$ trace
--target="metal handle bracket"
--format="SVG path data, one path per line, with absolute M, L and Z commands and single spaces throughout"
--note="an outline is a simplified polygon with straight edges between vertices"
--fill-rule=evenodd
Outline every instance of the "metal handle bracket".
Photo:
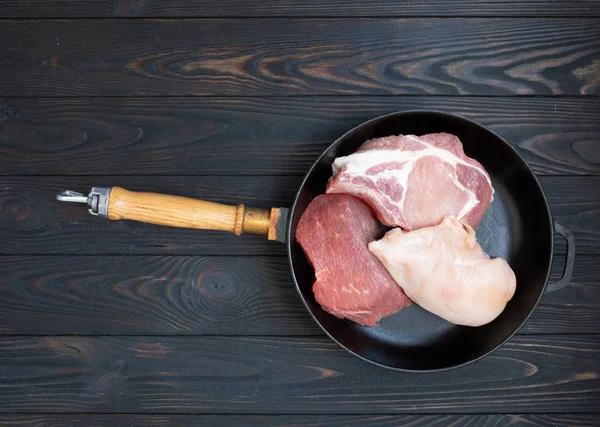
M 548 283 L 546 289 L 546 293 L 557 291 L 563 288 L 570 283 L 573 271 L 575 258 L 575 240 L 572 232 L 555 221 L 554 226 L 555 232 L 564 237 L 567 243 L 567 251 L 565 264 L 562 276 L 558 281 L 552 283 Z
M 108 217 L 108 205 L 111 189 L 110 187 L 93 187 L 88 195 L 68 190 L 59 192 L 56 196 L 56 200 L 63 202 L 88 204 L 88 210 L 91 214 L 104 217 Z

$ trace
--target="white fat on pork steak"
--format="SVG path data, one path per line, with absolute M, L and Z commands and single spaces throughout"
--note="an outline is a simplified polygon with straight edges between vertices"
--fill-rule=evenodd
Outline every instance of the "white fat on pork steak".
M 379 224 L 368 206 L 359 200 L 349 195 L 330 195 L 322 194 L 313 199 L 300 218 L 296 231 L 296 238 L 313 266 L 315 271 L 316 280 L 313 286 L 314 297 L 324 310 L 340 318 L 346 318 L 363 325 L 374 326 L 382 317 L 390 315 L 411 304 L 410 300 L 375 256 L 368 251 L 368 243 L 380 237 L 381 233 Z
M 454 324 L 470 326 L 481 326 L 494 320 L 504 309 L 508 301 L 513 297 L 516 287 L 515 274 L 505 260 L 501 258 L 490 259 L 476 241 L 473 229 L 448 216 L 437 226 L 424 228 L 414 231 L 406 231 L 396 228 L 388 232 L 382 239 L 369 244 L 369 249 L 383 264 L 398 284 L 412 300 L 425 309 Z
M 354 153 L 348 156 L 336 158 L 332 166 L 334 176 L 329 180 L 326 193 L 347 193 L 359 198 L 371 206 L 382 223 L 389 226 L 397 226 L 410 230 L 439 224 L 444 216 L 451 215 L 474 228 L 478 226 L 493 198 L 493 190 L 489 176 L 481 164 L 465 155 L 462 144 L 456 136 L 446 133 L 434 133 L 421 136 L 409 135 L 391 136 L 373 139 L 366 142 Z

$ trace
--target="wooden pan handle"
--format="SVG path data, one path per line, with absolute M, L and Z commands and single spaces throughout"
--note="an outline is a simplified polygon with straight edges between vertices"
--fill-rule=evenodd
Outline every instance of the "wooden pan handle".
M 108 218 L 112 220 L 126 219 L 167 226 L 227 231 L 240 236 L 243 232 L 252 234 L 265 235 L 271 240 L 275 240 L 277 223 L 279 219 L 280 209 L 276 208 L 269 209 L 247 208 L 242 204 L 236 206 L 226 205 L 183 197 L 154 193 L 128 191 L 120 187 L 112 187 L 108 201 Z

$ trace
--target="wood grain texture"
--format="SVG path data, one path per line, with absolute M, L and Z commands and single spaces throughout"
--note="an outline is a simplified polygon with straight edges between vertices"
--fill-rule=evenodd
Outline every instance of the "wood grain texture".
M 470 366 L 437 374 L 410 374 L 392 373 L 355 358 L 325 338 L 174 337 L 154 338 L 126 337 L 18 337 L 0 339 L 0 377 L 4 380 L 0 392 L 0 412 L 63 412 L 206 413 L 217 412 L 271 414 L 297 413 L 301 414 L 422 413 L 595 412 L 600 404 L 600 336 L 554 336 L 515 337 L 491 355 Z
M 287 257 L 271 257 L 100 257 L 28 256 L 24 257 L 0 257 L 0 334 L 129 334 L 176 335 L 180 334 L 261 335 L 323 335 L 321 331 L 307 313 L 298 296 L 290 274 Z
M 282 17 L 298 16 L 323 17 L 335 16 L 360 17 L 449 16 L 600 16 L 600 5 L 597 0 L 528 0 L 524 1 L 512 0 L 424 0 L 413 2 L 386 0 L 374 2 L 366 0 L 336 0 L 325 2 L 317 0 L 265 0 L 258 2 L 250 0 L 223 0 L 216 2 L 209 0 L 172 0 L 168 2 L 153 0 L 121 1 L 117 0 L 54 1 L 44 0 L 19 0 L 15 1 L 1 0 L 0 7 L 4 18 L 66 18 L 109 17 L 249 17 L 257 16 Z
M 464 426 L 477 427 L 513 427 L 518 426 L 561 427 L 597 427 L 599 414 L 510 414 L 488 415 L 132 415 L 125 414 L 117 415 L 73 415 L 57 414 L 35 415 L 19 415 L 5 414 L 0 416 L 0 424 L 6 427 L 72 427 L 76 426 L 97 427 L 113 426 L 118 427 L 195 427 L 200 426 L 223 427 L 239 426 L 250 427 L 324 427 L 337 426 L 360 427 L 368 426 L 377 427 L 458 427 Z
M 224 231 L 240 235 L 242 231 L 242 226 L 244 215 L 244 204 L 228 205 L 167 194 L 162 194 L 154 192 L 145 192 L 131 191 L 118 186 L 112 187 L 108 201 L 108 219 L 113 220 L 130 220 L 165 226 Z
M 473 119 L 491 128 L 516 147 L 538 174 L 547 175 L 583 174 L 600 176 L 600 98 L 505 98 L 450 97 L 351 97 L 268 98 L 131 98 L 126 100 L 106 98 L 90 99 L 0 99 L 0 175 L 139 175 L 268 174 L 273 175 L 304 174 L 324 149 L 342 134 L 368 119 L 394 111 L 413 109 L 432 109 L 456 113 Z
M 577 254 L 594 253 L 599 253 L 600 249 L 600 180 L 595 177 L 577 179 L 573 177 L 552 178 L 548 177 L 540 179 L 550 206 L 554 219 L 573 232 L 575 237 Z M 557 236 L 555 250 L 563 253 L 564 243 L 563 239 Z M 579 191 L 574 189 L 580 185 Z
M 0 22 L 0 39 L 12 41 L 0 54 L 3 71 L 0 81 L 0 96 L 237 95 L 421 94 L 534 95 L 595 95 L 600 91 L 600 20 L 595 18 L 577 19 L 491 19 L 416 18 L 412 19 L 289 19 L 133 20 L 126 23 L 122 20 L 5 20 Z
M 245 203 L 260 208 L 275 206 L 290 207 L 302 180 L 301 176 L 274 177 L 232 176 L 204 176 L 200 177 L 174 176 L 157 177 L 135 176 L 107 177 L 5 177 L 0 186 L 0 254 L 124 254 L 199 255 L 249 255 L 286 254 L 284 245 L 250 235 L 236 236 L 223 232 L 163 227 L 129 221 L 112 221 L 92 216 L 80 205 L 60 203 L 55 200 L 56 192 L 67 189 L 87 191 L 93 186 L 109 186 L 118 185 L 138 191 L 153 191 L 229 204 Z M 600 177 L 548 177 L 539 178 L 556 220 L 572 231 L 575 236 L 578 254 L 600 254 Z M 555 246 L 557 253 L 564 253 L 564 242 L 558 237 Z
M 0 334 L 50 335 L 55 334 L 116 335 L 237 335 L 323 336 L 322 332 L 307 313 L 296 291 L 286 257 L 209 257 L 137 256 L 118 257 L 96 256 L 0 256 Z M 595 256 L 580 256 L 577 260 L 572 281 L 567 287 L 560 291 L 545 295 L 519 334 L 545 334 L 558 333 L 595 334 L 600 331 L 600 267 Z M 552 281 L 558 277 L 561 264 L 557 261 L 553 267 Z

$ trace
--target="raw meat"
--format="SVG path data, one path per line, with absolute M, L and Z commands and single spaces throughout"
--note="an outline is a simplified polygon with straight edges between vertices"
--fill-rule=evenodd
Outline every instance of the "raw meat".
M 408 232 L 397 228 L 390 231 L 381 240 L 369 243 L 369 249 L 383 264 L 395 280 L 412 300 L 425 309 L 455 324 L 473 326 L 479 326 L 489 323 L 503 311 L 508 301 L 513 297 L 516 286 L 515 274 L 503 258 L 490 259 L 475 240 L 475 233 L 471 227 L 464 225 L 451 216 L 444 218 L 440 225 Z
M 328 183 L 327 193 L 346 193 L 360 198 L 372 207 L 381 222 L 390 226 L 397 226 L 410 230 L 439 224 L 445 215 L 453 215 L 474 228 L 478 226 L 493 198 L 493 190 L 489 176 L 481 164 L 465 155 L 461 142 L 456 136 L 446 133 L 435 133 L 421 136 L 409 135 L 392 136 L 373 139 L 366 142 L 354 153 L 348 156 L 336 158 L 332 166 L 334 175 Z
M 308 206 L 299 221 L 296 233 L 296 238 L 315 269 L 316 281 L 313 286 L 314 297 L 324 310 L 340 318 L 346 318 L 363 325 L 374 326 L 382 317 L 393 314 L 412 302 L 397 285 L 381 263 L 368 250 L 367 244 L 380 236 L 380 226 L 367 205 L 350 195 L 327 195 L 323 194 L 316 197 Z

